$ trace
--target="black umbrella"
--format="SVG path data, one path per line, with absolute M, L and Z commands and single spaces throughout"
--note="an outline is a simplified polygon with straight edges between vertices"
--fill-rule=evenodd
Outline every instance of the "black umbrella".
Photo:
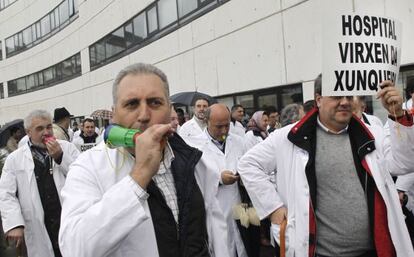
M 199 98 L 203 98 L 207 99 L 210 105 L 214 103 L 217 103 L 217 100 L 210 96 L 206 94 L 200 92 L 194 91 L 190 91 L 192 92 L 183 92 L 175 94 L 171 96 L 170 95 L 170 99 L 173 103 L 178 105 L 193 106 L 195 101 L 199 99 Z
M 23 130 L 24 132 L 23 119 L 17 119 L 15 120 L 14 120 L 5 124 L 5 125 L 0 128 L 0 147 L 2 147 L 6 146 L 8 140 L 11 135 L 10 134 L 10 129 L 13 127 L 17 127 L 22 128 L 22 132 Z

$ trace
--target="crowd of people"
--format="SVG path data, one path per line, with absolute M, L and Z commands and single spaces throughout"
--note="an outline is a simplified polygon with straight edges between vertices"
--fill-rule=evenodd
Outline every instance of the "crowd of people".
M 71 115 L 66 108 L 56 108 L 53 118 L 46 110 L 32 110 L 24 120 L 25 137 L 20 139 L 23 131 L 13 130 L 7 146 L 10 152 L 4 165 L 0 179 L 0 213 L 6 240 L 18 247 L 25 245 L 27 257 L 157 256 L 164 257 L 260 257 L 261 246 L 274 245 L 272 256 L 279 256 L 281 249 L 286 256 L 307 257 L 405 257 L 414 256 L 412 206 L 406 204 L 414 185 L 414 134 L 412 101 L 406 103 L 391 81 L 383 81 L 377 97 L 389 115 L 385 124 L 375 116 L 367 114 L 363 96 L 322 96 L 322 75 L 315 78 L 315 99 L 304 103 L 291 103 L 279 111 L 274 107 L 266 107 L 253 113 L 246 125 L 243 105 L 236 104 L 230 108 L 222 103 L 211 104 L 208 98 L 195 98 L 192 106 L 194 115 L 190 120 L 180 108 L 175 109 L 169 98 L 168 76 L 153 65 L 138 63 L 126 67 L 119 72 L 113 83 L 113 115 L 111 123 L 126 128 L 141 131 L 134 139 L 134 146 L 110 147 L 105 141 L 104 132 L 97 130 L 93 119 L 85 118 L 76 132 L 69 128 Z

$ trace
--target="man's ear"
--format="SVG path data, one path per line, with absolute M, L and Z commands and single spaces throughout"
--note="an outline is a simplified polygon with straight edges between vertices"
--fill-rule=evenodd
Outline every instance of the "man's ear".
M 319 94 L 315 94 L 315 97 L 316 105 L 319 109 L 321 105 L 322 96 Z

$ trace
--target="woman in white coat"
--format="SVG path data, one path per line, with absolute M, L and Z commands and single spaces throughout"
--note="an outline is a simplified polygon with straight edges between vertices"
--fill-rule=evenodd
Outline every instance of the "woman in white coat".
M 256 111 L 253 115 L 248 124 L 248 128 L 244 138 L 245 140 L 244 148 L 246 149 L 250 149 L 257 144 L 263 141 L 269 134 L 266 129 L 268 125 L 268 114 L 263 111 Z

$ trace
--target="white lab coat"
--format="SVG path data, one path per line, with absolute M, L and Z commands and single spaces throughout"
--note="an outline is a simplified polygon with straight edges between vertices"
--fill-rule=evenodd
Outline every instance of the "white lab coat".
M 103 136 L 102 136 L 98 134 L 95 141 L 97 142 L 93 143 L 84 144 L 84 139 L 80 136 L 77 137 L 73 139 L 72 143 L 78 148 L 78 150 L 82 152 L 87 150 L 98 144 L 103 140 Z
M 413 173 L 408 174 L 401 176 L 399 176 L 396 182 L 396 188 L 401 191 L 403 191 L 407 194 L 408 198 L 407 207 L 410 211 L 414 213 L 414 166 L 413 169 Z
M 251 149 L 253 147 L 257 144 L 263 141 L 262 137 L 258 136 L 256 136 L 252 133 L 254 132 L 250 130 L 251 131 L 246 132 L 244 139 L 244 148 L 247 150 Z
M 245 136 L 246 130 L 243 126 L 239 121 L 235 121 L 234 124 L 232 121 L 230 124 L 230 133 L 236 134 L 237 135 L 243 138 Z
M 237 166 L 238 160 L 242 157 L 245 152 L 243 145 L 243 138 L 229 132 L 225 145 L 225 153 L 222 152 L 211 140 L 207 135 L 207 129 L 205 129 L 203 133 L 196 137 L 185 138 L 186 142 L 202 151 L 205 158 L 209 160 L 209 164 L 213 167 L 212 171 L 216 172 L 221 178 L 221 172 L 225 170 L 232 171 L 235 175 L 237 172 Z M 230 253 L 230 256 L 247 257 L 247 253 L 244 246 L 241 236 L 236 223 L 233 217 L 233 207 L 236 205 L 241 203 L 240 195 L 237 183 L 229 185 L 217 184 L 218 189 L 217 196 L 220 206 L 226 218 L 228 229 L 228 241 L 227 245 Z
M 60 248 L 63 255 L 70 257 L 134 257 L 138 256 L 153 257 L 159 256 L 157 247 L 156 238 L 147 200 L 140 200 L 137 195 L 137 184 L 129 175 L 135 162 L 128 152 L 122 153 L 120 149 L 108 149 L 103 141 L 99 145 L 81 154 L 71 167 L 65 186 L 62 191 L 63 204 L 62 209 L 62 222 L 59 237 Z M 210 165 L 201 158 L 195 169 L 195 176 L 205 201 L 206 215 L 210 249 L 216 254 L 211 257 L 228 257 L 225 241 L 227 241 L 225 220 L 215 197 L 216 189 L 211 185 L 218 185 L 219 179 L 215 172 L 208 171 Z
M 7 157 L 0 180 L 0 210 L 2 217 L 4 231 L 7 232 L 12 229 L 19 226 L 24 226 L 24 235 L 28 253 L 28 257 L 54 257 L 54 253 L 44 222 L 44 212 L 39 194 L 34 171 L 34 164 L 30 147 L 26 144 L 19 148 Z M 69 166 L 78 156 L 79 152 L 73 144 L 63 140 L 58 140 L 63 152 L 62 161 L 60 165 L 54 163 L 53 170 L 53 176 L 57 191 L 60 195 L 61 190 L 64 185 Z
M 202 129 L 195 120 L 195 117 L 193 117 L 193 118 L 184 123 L 181 127 L 178 132 L 181 137 L 185 138 L 197 136 L 203 133 L 203 131 Z
M 282 206 L 286 206 L 288 210 L 288 222 L 286 234 L 290 244 L 286 256 L 293 257 L 307 257 L 309 244 L 309 204 L 310 200 L 309 187 L 305 172 L 305 168 L 309 158 L 308 152 L 296 146 L 288 140 L 287 135 L 295 124 L 273 131 L 266 140 L 249 150 L 239 161 L 238 170 L 260 218 L 263 219 Z M 390 126 L 388 131 L 377 126 L 369 127 L 375 139 L 376 150 L 366 155 L 365 159 L 378 189 L 386 205 L 389 229 L 398 257 L 414 256 L 413 250 L 405 223 L 396 189 L 390 173 L 401 174 L 410 172 L 414 166 L 414 126 L 410 127 L 399 125 L 401 138 L 396 133 L 393 121 L 389 120 Z M 268 172 L 276 170 L 277 191 L 268 178 Z

